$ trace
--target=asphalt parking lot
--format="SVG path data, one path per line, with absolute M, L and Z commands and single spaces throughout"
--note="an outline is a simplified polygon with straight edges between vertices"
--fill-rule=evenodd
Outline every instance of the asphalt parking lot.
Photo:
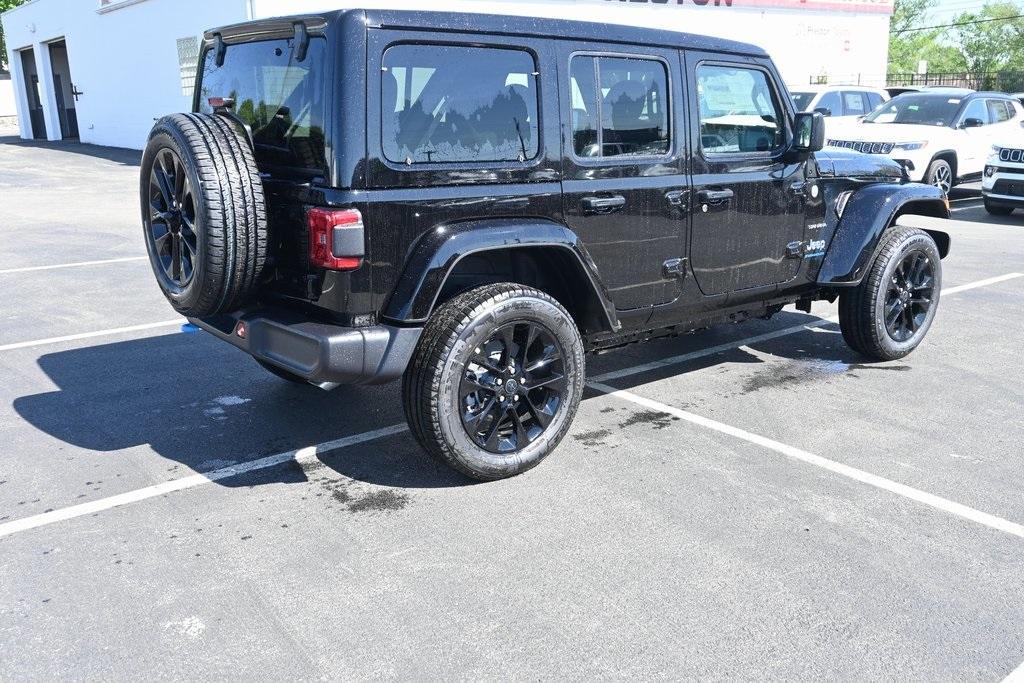
M 251 678 L 553 679 L 634 678 L 1001 680 L 1024 663 L 1024 375 L 1020 363 L 1024 285 L 1024 214 L 992 221 L 968 189 L 955 196 L 954 251 L 944 263 L 944 292 L 936 324 L 918 352 L 898 363 L 866 364 L 844 346 L 829 305 L 627 349 L 587 361 L 592 384 L 569 438 L 544 465 L 514 480 L 478 485 L 425 458 L 404 429 L 397 385 L 322 391 L 285 384 L 233 349 L 206 335 L 185 333 L 152 280 L 137 222 L 137 153 L 77 146 L 28 145 L 7 138 L 0 148 L 0 679 Z

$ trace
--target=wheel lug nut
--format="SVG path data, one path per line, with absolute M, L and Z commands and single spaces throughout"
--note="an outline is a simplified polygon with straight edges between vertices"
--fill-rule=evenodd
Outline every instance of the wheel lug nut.
M 520 396 L 519 395 L 515 395 L 514 398 L 515 401 L 519 401 L 520 400 Z
M 481 348 L 477 347 L 475 350 L 476 355 L 481 353 Z
M 506 400 L 504 396 L 502 396 L 498 398 L 500 402 L 505 402 L 505 400 Z
M 521 378 L 520 379 L 520 384 L 524 384 L 526 383 L 526 379 L 527 378 L 523 377 Z
M 503 380 L 499 378 L 498 378 L 496 382 L 498 385 L 502 385 L 503 384 Z

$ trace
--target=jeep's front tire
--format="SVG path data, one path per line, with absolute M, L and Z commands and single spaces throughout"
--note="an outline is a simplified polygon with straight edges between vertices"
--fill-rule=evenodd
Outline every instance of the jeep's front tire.
M 840 325 L 843 336 L 850 347 L 861 354 L 880 361 L 896 360 L 909 354 L 921 343 L 933 322 L 939 303 L 942 276 L 939 250 L 930 235 L 916 228 L 891 228 L 882 235 L 877 254 L 862 282 L 856 287 L 843 292 L 839 300 Z
M 488 481 L 519 475 L 537 465 L 556 448 L 570 427 L 583 392 L 585 377 L 583 340 L 572 318 L 556 300 L 541 291 L 518 284 L 502 283 L 475 288 L 457 296 L 439 308 L 429 320 L 403 380 L 403 406 L 412 432 L 425 451 L 471 478 Z

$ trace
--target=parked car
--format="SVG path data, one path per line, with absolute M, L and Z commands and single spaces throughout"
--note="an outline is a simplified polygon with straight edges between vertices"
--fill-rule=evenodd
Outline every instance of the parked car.
M 814 85 L 791 88 L 790 92 L 797 110 L 803 112 L 817 112 L 832 119 L 848 119 L 853 120 L 866 115 L 890 98 L 885 90 L 858 86 L 838 86 Z
M 192 112 L 162 117 L 152 129 L 141 167 L 140 191 L 145 238 L 154 274 L 167 300 L 193 323 L 251 355 L 279 378 L 326 387 L 402 380 L 402 402 L 412 433 L 427 451 L 469 476 L 487 481 L 522 473 L 550 454 L 569 429 L 585 387 L 584 354 L 719 324 L 769 316 L 792 304 L 807 312 L 815 299 L 839 300 L 841 333 L 853 349 L 873 360 L 903 358 L 921 343 L 936 314 L 949 235 L 895 225 L 905 212 L 948 217 L 944 196 L 934 187 L 907 182 L 896 162 L 842 151 L 823 152 L 823 117 L 794 110 L 770 57 L 755 46 L 675 32 L 556 20 L 422 12 L 343 10 L 320 15 L 258 21 L 208 31 L 203 39 Z
M 917 86 L 894 86 L 890 87 L 886 87 L 885 90 L 889 96 L 889 98 L 895 98 L 896 96 L 910 92 L 917 92 L 921 90 L 921 88 Z
M 1009 215 L 1015 209 L 1024 208 L 1024 135 L 1018 135 L 1015 141 L 1007 142 L 994 146 L 985 167 L 982 180 L 982 190 L 985 209 L 991 214 L 1001 216 Z
M 830 135 L 826 145 L 832 148 L 844 148 L 870 154 L 886 156 L 899 161 L 907 170 L 911 179 L 937 186 L 946 193 L 959 182 L 980 176 L 991 148 L 998 140 L 1019 133 L 1024 109 L 1018 101 L 1006 94 L 990 92 L 951 92 L 935 90 L 901 95 L 891 100 L 858 123 L 850 125 Z

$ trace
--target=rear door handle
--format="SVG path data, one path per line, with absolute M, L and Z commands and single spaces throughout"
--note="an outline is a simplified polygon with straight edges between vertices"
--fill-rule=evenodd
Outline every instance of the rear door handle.
M 624 196 L 620 195 L 611 195 L 609 196 L 590 196 L 582 198 L 581 202 L 583 210 L 585 214 L 603 214 L 612 213 L 621 209 L 625 206 L 626 200 Z
M 803 180 L 798 180 L 791 183 L 790 186 L 791 191 L 797 194 L 804 194 L 808 183 Z
M 697 198 L 699 203 L 704 204 L 716 205 L 728 202 L 734 198 L 734 191 L 730 189 L 704 189 L 697 192 Z

